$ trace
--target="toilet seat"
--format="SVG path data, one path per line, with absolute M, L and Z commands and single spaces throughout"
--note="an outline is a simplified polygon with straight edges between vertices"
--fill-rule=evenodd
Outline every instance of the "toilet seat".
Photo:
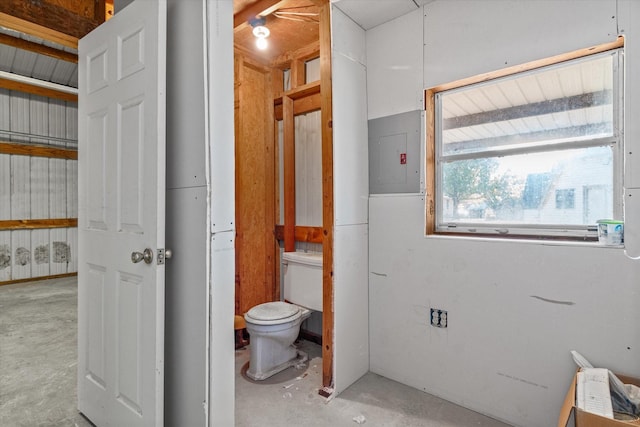
M 260 304 L 254 307 L 245 314 L 245 319 L 249 322 L 258 325 L 273 325 L 291 322 L 297 320 L 302 314 L 301 308 L 293 304 L 279 301 Z

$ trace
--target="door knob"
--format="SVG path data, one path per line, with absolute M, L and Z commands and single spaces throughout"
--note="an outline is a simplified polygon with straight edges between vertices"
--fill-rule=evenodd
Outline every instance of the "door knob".
M 144 260 L 146 264 L 151 264 L 153 260 L 153 253 L 151 249 L 150 248 L 146 248 L 142 253 L 140 252 L 132 252 L 131 257 L 131 261 L 134 263 L 138 263 Z

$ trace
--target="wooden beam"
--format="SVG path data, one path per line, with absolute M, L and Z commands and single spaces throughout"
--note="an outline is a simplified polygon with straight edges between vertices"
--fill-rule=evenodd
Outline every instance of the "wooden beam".
M 78 102 L 78 96 L 75 94 L 69 93 L 34 85 L 23 82 L 16 81 L 4 78 L 0 78 L 0 88 L 28 93 L 40 96 L 74 102 Z
M 287 1 L 285 0 L 259 0 L 240 11 L 234 15 L 234 30 L 245 24 L 248 25 L 248 21 L 258 16 L 266 16 L 278 9 Z
M 6 45 L 21 49 L 40 54 L 61 60 L 74 63 L 78 63 L 78 56 L 79 55 L 36 43 L 6 34 L 0 33 L 0 44 Z
M 294 89 L 284 92 L 283 96 L 289 97 L 294 100 L 294 116 L 318 110 L 321 108 L 321 94 L 320 81 L 304 85 Z M 274 111 L 276 120 L 283 120 L 282 96 L 278 98 L 274 99 Z
M 0 13 L 7 15 L 22 21 L 19 30 L 38 37 L 60 43 L 57 39 L 62 39 L 64 45 L 75 40 L 75 47 L 77 47 L 77 40 L 83 37 L 103 22 L 105 17 L 104 1 L 84 0 L 80 3 L 76 0 L 66 7 L 43 0 L 36 1 L 28 0 L 1 0 L 0 5 Z M 86 16 L 76 13 L 79 5 Z M 102 14 L 97 10 L 102 3 Z M 17 29 L 12 26 L 8 28 Z
M 303 226 L 295 226 L 294 235 L 296 242 L 319 243 L 323 242 L 323 227 Z M 274 232 L 275 238 L 278 240 L 284 240 L 284 225 L 276 225 Z
M 55 275 L 48 276 L 36 277 L 20 279 L 5 281 L 0 282 L 0 286 L 14 284 L 29 282 L 47 280 L 60 278 L 77 276 L 77 271 L 72 273 L 67 273 Z
M 320 93 L 321 90 L 320 85 L 320 81 L 314 82 L 304 85 L 298 87 L 284 92 L 281 96 L 274 99 L 274 104 L 277 105 L 282 104 L 282 97 L 286 96 L 295 100 L 306 97 L 311 95 Z
M 7 13 L 0 12 L 0 26 L 47 40 L 65 46 L 76 49 L 78 48 L 78 42 L 79 38 L 45 27 L 11 15 Z
M 10 230 L 33 229 L 69 228 L 77 227 L 77 218 L 63 218 L 59 219 L 35 219 L 13 220 L 0 220 L 0 230 Z
M 294 235 L 295 229 L 295 151 L 295 127 L 293 107 L 293 99 L 286 96 L 283 99 L 283 137 L 284 181 L 284 248 L 285 252 L 290 252 L 295 251 L 295 239 Z
M 305 62 L 312 59 L 318 58 L 320 54 L 319 42 L 314 42 L 304 47 L 292 52 L 287 52 L 274 59 L 271 63 L 271 66 L 274 68 L 284 69 L 291 68 L 291 63 L 295 60 L 299 60 Z
M 320 82 L 318 81 L 307 84 L 301 85 L 297 87 L 285 92 L 284 95 L 289 97 L 295 100 L 321 92 Z
M 93 0 L 94 4 L 94 9 L 93 20 L 99 23 L 98 25 L 104 22 L 110 17 L 107 13 L 107 0 Z M 111 8 L 113 8 L 113 0 L 108 0 L 111 4 Z M 85 0 L 85 4 L 86 3 L 92 0 Z
M 307 97 L 294 100 L 294 116 L 300 115 L 319 110 L 321 109 L 321 97 L 320 93 L 316 93 L 308 96 Z M 274 112 L 276 120 L 282 120 L 283 116 L 282 103 L 274 105 Z
M 22 144 L 0 141 L 0 154 L 21 155 L 36 157 L 42 157 L 64 159 L 77 160 L 78 156 L 77 150 L 73 149 L 67 149 L 48 146 L 26 144 Z M 42 139 L 47 139 L 43 135 Z
M 548 100 L 487 111 L 444 119 L 442 121 L 442 129 L 446 130 L 485 124 L 500 121 L 505 121 L 561 112 L 574 110 L 578 110 L 591 107 L 611 104 L 612 100 L 612 90 L 603 90 L 601 91 L 585 93 L 572 96 Z
M 323 310 L 322 385 L 321 394 L 328 394 L 333 393 L 334 382 L 333 377 L 334 358 L 333 339 L 334 335 L 333 266 L 334 222 L 333 138 L 332 123 L 332 79 L 331 6 L 330 2 L 324 1 L 320 9 L 320 20 L 319 24 L 320 40 L 321 110 L 322 160 L 323 228 Z
M 326 0 L 309 0 L 310 2 L 319 7 L 322 7 L 326 2 Z
M 480 150 L 485 151 L 489 146 L 491 150 L 497 150 L 505 146 L 522 146 L 531 143 L 538 143 L 542 141 L 561 140 L 569 138 L 573 138 L 577 135 L 613 135 L 613 126 L 611 122 L 603 121 L 605 122 L 593 123 L 577 126 L 569 126 L 561 128 L 499 136 L 495 137 L 482 138 L 445 144 L 448 153 L 467 152 L 463 150 Z M 593 142 L 587 141 L 577 141 L 571 146 L 575 148 L 582 147 L 591 146 Z M 501 154 L 506 155 L 513 150 L 518 150 L 518 148 L 502 148 Z M 531 147 L 532 152 L 537 151 L 535 147 Z M 541 146 L 539 150 L 546 151 Z

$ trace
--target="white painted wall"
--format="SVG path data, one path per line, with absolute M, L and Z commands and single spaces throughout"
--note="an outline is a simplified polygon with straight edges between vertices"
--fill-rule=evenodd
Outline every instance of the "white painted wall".
M 334 159 L 334 213 L 335 217 L 334 240 L 334 383 L 336 392 L 340 393 L 369 370 L 368 302 L 367 255 L 368 227 L 368 153 L 366 95 L 365 32 L 339 9 L 332 7 L 332 16 L 333 141 Z
M 210 358 L 207 372 L 210 383 L 208 395 L 209 426 L 234 426 L 235 378 L 235 356 L 233 326 L 235 311 L 235 179 L 235 160 L 234 115 L 233 103 L 234 99 L 233 19 L 233 2 L 226 0 L 206 0 L 204 15 L 206 19 L 207 42 L 204 49 L 206 74 L 206 99 L 208 162 L 207 166 L 209 214 L 208 236 L 209 240 L 208 256 L 209 290 L 208 307 L 210 315 L 208 348 Z
M 206 415 L 207 371 L 207 324 L 208 318 L 207 293 L 207 196 L 205 104 L 204 43 L 203 0 L 195 1 L 167 0 L 167 109 L 166 246 L 173 251 L 173 258 L 167 261 L 166 273 L 165 362 L 165 425 L 170 426 L 191 425 L 205 426 Z
M 624 250 L 589 245 L 436 237 L 424 238 L 424 197 L 420 195 L 372 196 L 369 202 L 369 272 L 371 371 L 519 426 L 546 427 L 556 424 L 558 412 L 575 368 L 568 350 L 578 350 L 595 364 L 640 377 L 640 283 L 640 262 L 626 258 Z M 640 29 L 640 7 L 636 1 L 526 0 L 436 1 L 416 12 L 367 31 L 367 72 L 370 119 L 416 108 L 416 95 L 412 88 L 422 84 L 426 87 L 616 39 L 618 28 L 628 35 L 626 55 L 626 117 L 637 117 L 640 112 L 640 90 L 631 77 L 640 74 L 640 61 L 633 37 Z M 640 191 L 626 192 L 627 247 L 639 248 Z M 450 327 L 441 330 L 428 325 L 430 307 L 448 310 Z M 639 150 L 637 124 L 627 120 L 626 152 Z M 396 64 L 413 63 L 424 56 L 423 74 L 410 76 Z M 637 161 L 627 153 L 627 168 L 637 169 Z M 416 46 L 415 39 L 424 40 L 424 51 Z
M 368 118 L 372 119 L 422 109 L 424 104 L 423 99 L 423 23 L 422 8 L 383 25 L 373 28 L 366 32 L 366 52 L 367 64 L 373 64 L 375 69 L 367 71 Z M 399 32 L 390 31 L 390 28 L 398 29 Z

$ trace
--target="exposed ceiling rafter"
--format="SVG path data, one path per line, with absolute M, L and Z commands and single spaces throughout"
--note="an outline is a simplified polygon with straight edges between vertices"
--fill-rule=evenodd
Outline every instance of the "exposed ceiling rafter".
M 29 51 L 65 61 L 75 63 L 79 62 L 77 54 L 72 53 L 27 40 L 6 34 L 0 33 L 0 44 L 2 44 Z
M 461 116 L 448 118 L 443 120 L 443 130 L 455 129 L 501 121 L 505 121 L 575 110 L 604 105 L 611 103 L 612 95 L 612 90 L 604 90 L 602 91 L 580 94 L 572 96 L 516 106 Z
M 257 16 L 266 16 L 274 12 L 288 2 L 285 0 L 260 0 L 237 12 L 234 16 L 234 30 L 244 25 L 248 25 L 249 20 Z

